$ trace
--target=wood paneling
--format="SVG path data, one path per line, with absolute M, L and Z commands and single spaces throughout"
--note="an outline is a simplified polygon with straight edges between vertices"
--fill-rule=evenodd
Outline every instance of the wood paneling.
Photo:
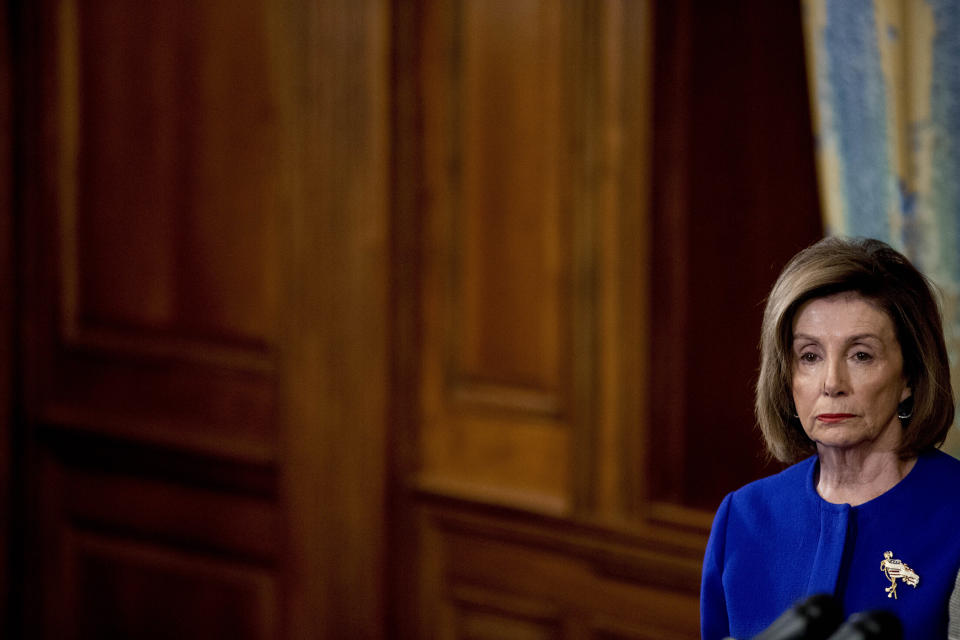
M 23 637 L 382 637 L 384 633 L 384 517 L 388 307 L 390 7 L 387 2 L 146 2 L 51 0 L 17 8 L 16 49 L 20 113 L 17 247 L 21 247 L 18 281 L 24 384 L 13 403 L 24 407 L 21 447 L 25 522 Z
M 511 639 L 520 640 L 534 640 L 558 637 L 560 630 L 559 611 L 548 603 L 517 597 L 505 597 L 498 593 L 466 586 L 457 586 L 451 589 L 451 600 L 448 605 L 452 622 L 449 628 L 453 631 L 450 637 L 477 640 Z
M 719 9 L 692 2 L 510 3 L 425 0 L 401 12 L 397 35 L 398 262 L 397 395 L 401 448 L 396 474 L 414 490 L 398 499 L 398 510 L 413 509 L 421 516 L 400 519 L 403 561 L 397 580 L 409 636 L 615 638 L 697 637 L 700 562 L 714 508 L 724 494 L 768 471 L 751 412 L 759 316 L 764 296 L 782 263 L 820 234 L 798 8 L 747 1 Z
M 61 140 L 58 223 L 63 237 L 63 313 L 67 332 L 144 332 L 179 338 L 263 348 L 275 339 L 277 307 L 277 234 L 272 215 L 278 204 L 277 98 L 272 81 L 263 3 L 204 2 L 149 3 L 137 6 L 118 1 L 89 3 L 64 3 L 60 9 Z
M 536 0 L 518 2 L 456 3 L 451 9 L 453 38 L 460 51 L 446 77 L 455 79 L 433 103 L 441 109 L 448 104 L 450 112 L 438 116 L 438 121 L 459 123 L 448 142 L 438 133 L 437 138 L 448 145 L 446 162 L 455 168 L 436 189 L 452 191 L 439 197 L 448 207 L 438 244 L 448 243 L 448 312 L 448 379 L 451 393 L 469 395 L 470 386 L 483 382 L 539 392 L 548 414 L 560 412 L 561 369 L 567 353 L 564 347 L 565 274 L 570 270 L 568 218 L 562 204 L 561 178 L 569 172 L 561 108 L 564 13 Z
M 276 459 L 275 390 L 278 252 L 274 212 L 279 205 L 277 97 L 272 90 L 263 8 L 253 4 L 212 6 L 65 2 L 35 11 L 44 44 L 31 60 L 50 82 L 37 87 L 36 143 L 45 156 L 27 193 L 30 270 L 35 274 L 27 294 L 30 331 L 38 333 L 28 365 L 31 382 L 29 411 L 39 421 L 266 463 Z
M 440 628 L 452 638 L 535 637 L 591 637 L 586 634 L 619 633 L 623 638 L 631 630 L 648 634 L 632 637 L 698 638 L 697 595 L 661 588 L 655 575 L 655 563 L 646 567 L 647 578 L 631 579 L 605 571 L 603 536 L 589 535 L 558 522 L 551 526 L 513 527 L 498 518 L 460 518 L 452 513 L 424 511 L 421 521 L 424 537 L 432 542 L 424 551 L 429 569 L 422 577 L 426 584 L 442 585 L 445 600 L 436 612 L 424 611 L 424 618 L 438 617 Z M 691 563 L 696 573 L 696 560 Z
M 159 539 L 187 548 L 212 549 L 268 565 L 278 561 L 281 549 L 277 542 L 282 536 L 281 519 L 270 496 L 259 496 L 202 486 L 194 478 L 194 486 L 175 484 L 153 477 L 128 477 L 105 472 L 100 469 L 89 470 L 72 468 L 58 492 L 63 501 L 60 507 L 69 521 L 102 530 L 123 531 L 130 535 Z M 121 511 L 116 505 L 125 505 Z
M 38 505 L 31 514 L 33 539 L 29 542 L 28 613 L 25 636 L 55 638 L 158 637 L 202 638 L 241 627 L 241 637 L 274 638 L 280 633 L 280 572 L 283 532 L 272 474 L 250 475 L 231 463 L 185 458 L 182 454 L 133 443 L 46 429 L 35 449 L 36 464 L 31 482 Z
M 284 569 L 289 596 L 286 603 L 286 635 L 292 638 L 379 638 L 385 635 L 386 497 L 388 376 L 390 221 L 390 6 L 386 0 L 297 0 L 281 11 L 276 63 L 278 72 L 292 74 L 284 125 L 285 207 L 283 233 L 281 345 L 282 501 L 290 546 Z
M 747 0 L 723 7 L 686 1 L 658 5 L 655 105 L 652 232 L 657 239 L 651 258 L 651 299 L 656 305 L 651 321 L 649 425 L 657 425 L 647 437 L 649 495 L 654 513 L 665 520 L 702 521 L 695 512 L 711 513 L 726 492 L 778 468 L 767 460 L 751 411 L 759 357 L 757 346 L 764 300 L 782 266 L 796 252 L 822 235 L 812 154 L 813 144 L 805 79 L 799 5 Z
M 615 519 L 638 513 L 643 487 L 636 469 L 642 431 L 645 361 L 647 224 L 652 15 L 648 4 L 608 2 L 594 8 L 573 2 L 562 5 L 437 2 L 424 2 L 420 12 L 415 91 L 422 92 L 416 108 L 423 124 L 418 173 L 408 179 L 422 181 L 421 235 L 417 246 L 420 268 L 418 427 L 420 485 L 443 493 L 474 496 L 555 513 L 596 509 Z
M 11 14 L 6 3 L 0 6 L 0 115 L 0 283 L 7 283 L 0 287 L 0 488 L 0 518 L 4 523 L 0 528 L 0 549 L 9 550 L 0 557 L 0 634 L 7 635 L 12 634 L 11 613 L 18 605 L 11 597 L 16 598 L 12 576 L 19 572 L 17 558 L 23 528 L 16 524 L 13 515 L 20 480 L 14 466 L 16 461 L 13 435 L 18 403 L 18 379 L 15 354 L 18 348 L 15 329 L 16 279 L 14 193 L 15 174 L 14 151 L 14 132 L 16 128 L 13 91 L 16 83 L 11 56 L 12 48 Z
M 643 355 L 643 282 L 639 273 L 648 252 L 643 230 L 646 216 L 650 7 L 646 4 L 609 2 L 595 9 L 574 1 L 558 7 L 548 3 L 498 3 L 423 2 L 417 68 L 423 129 L 420 179 L 424 188 L 421 251 L 420 454 L 420 485 L 463 495 L 470 493 L 556 513 L 596 506 L 620 516 L 640 490 L 624 477 L 639 438 L 638 374 Z M 634 375 L 627 390 L 624 375 Z
M 574 216 L 571 181 L 578 172 L 571 120 L 577 101 L 564 110 L 559 106 L 577 93 L 567 44 L 578 28 L 576 8 L 529 0 L 522 2 L 423 2 L 419 79 L 423 92 L 423 172 L 425 199 L 422 245 L 422 322 L 421 385 L 422 473 L 426 482 L 487 489 L 540 508 L 564 510 L 570 502 L 569 464 L 572 432 L 568 400 L 572 389 L 574 274 L 584 266 L 576 264 L 571 237 Z
M 220 560 L 192 555 L 77 531 L 69 535 L 65 554 L 72 625 L 59 637 L 101 639 L 118 638 L 244 638 L 265 640 L 278 637 L 278 596 L 275 578 L 265 571 Z
M 14 306 L 17 365 L 0 376 L 11 388 L 18 473 L 26 487 L 13 516 L 28 525 L 22 557 L 24 633 L 26 637 L 206 637 L 220 633 L 257 638 L 696 638 L 699 565 L 712 510 L 722 494 L 763 471 L 749 409 L 760 301 L 782 261 L 819 232 L 797 8 L 749 0 L 721 9 L 692 2 L 546 0 L 353 0 L 228 3 L 47 0 L 15 7 L 16 132 L 14 259 L 0 267 L 16 279 Z

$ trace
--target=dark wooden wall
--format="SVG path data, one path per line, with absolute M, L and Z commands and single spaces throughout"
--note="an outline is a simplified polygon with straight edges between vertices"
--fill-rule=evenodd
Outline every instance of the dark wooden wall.
M 15 304 L 16 298 L 14 208 L 15 165 L 14 160 L 14 103 L 12 95 L 13 84 L 12 41 L 9 29 L 10 11 L 4 2 L 0 7 L 0 25 L 4 26 L 0 34 L 0 488 L 0 519 L 8 523 L 0 527 L 0 570 L 0 632 L 9 629 L 10 612 L 13 608 L 13 580 L 16 564 L 12 560 L 15 534 L 11 519 L 16 509 L 14 504 L 18 490 L 14 487 L 16 474 L 13 470 L 12 451 L 15 447 L 16 375 L 17 350 Z
M 752 399 L 763 298 L 787 258 L 820 235 L 798 7 L 790 3 L 476 2 L 426 0 L 404 13 L 398 45 L 398 256 L 413 266 L 399 274 L 398 289 L 417 296 L 400 307 L 397 414 L 405 416 L 399 441 L 411 444 L 401 460 L 403 551 L 419 588 L 405 605 L 411 637 L 488 638 L 698 638 L 699 564 L 713 511 L 724 493 L 771 470 L 753 428 Z
M 386 606 L 386 450 L 389 340 L 390 8 L 386 2 L 147 2 L 60 0 L 18 5 L 13 32 L 18 120 L 18 264 L 21 391 L 18 395 L 25 504 L 13 519 L 25 530 L 13 555 L 24 560 L 12 584 L 24 586 L 21 626 L 25 638 L 233 638 L 382 637 Z
M 501 0 L 165 2 L 46 0 L 11 7 L 0 73 L 4 94 L 0 165 L 0 275 L 13 284 L 0 292 L 0 400 L 4 400 L 0 476 L 10 480 L 0 508 L 9 518 L 6 626 L 13 638 L 695 638 L 700 559 L 713 509 L 725 492 L 774 468 L 764 461 L 750 411 L 762 297 L 787 257 L 820 235 L 799 15 L 796 3 L 603 0 Z
M 667 463 L 653 463 L 650 492 L 654 499 L 710 511 L 716 507 L 722 492 L 777 469 L 757 449 L 759 433 L 753 429 L 753 392 L 758 364 L 759 330 L 765 296 L 786 260 L 822 234 L 813 166 L 801 32 L 796 28 L 800 8 L 790 3 L 738 2 L 733 3 L 669 2 L 657 4 L 655 65 L 652 222 L 651 299 L 656 306 L 651 316 L 650 423 L 672 427 L 653 430 L 649 451 Z

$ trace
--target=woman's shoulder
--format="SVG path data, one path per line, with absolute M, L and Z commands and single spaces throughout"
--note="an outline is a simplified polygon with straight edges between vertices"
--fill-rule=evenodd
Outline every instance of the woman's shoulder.
M 960 460 L 953 456 L 939 449 L 933 449 L 921 455 L 921 458 L 927 459 L 927 463 L 942 473 L 956 474 L 960 476 Z
M 929 488 L 951 489 L 960 482 L 960 460 L 949 454 L 940 450 L 932 450 L 919 455 L 917 468 L 922 471 L 918 476 L 918 485 L 924 485 Z M 947 493 L 956 494 L 960 500 L 960 493 L 951 490 Z
M 960 485 L 960 460 L 940 450 L 930 450 L 920 454 L 914 467 L 900 483 L 881 497 L 857 508 L 864 512 L 880 510 L 919 514 L 924 518 L 946 518 L 960 526 L 960 492 L 954 488 Z
M 729 497 L 732 504 L 749 505 L 757 503 L 778 502 L 782 500 L 790 500 L 795 501 L 805 488 L 812 480 L 812 473 L 813 467 L 816 462 L 816 455 L 790 466 L 777 473 L 751 482 L 732 492 Z
M 752 482 L 728 494 L 719 507 L 715 516 L 712 537 L 750 546 L 795 538 L 797 524 L 815 513 L 814 503 L 808 498 L 812 490 L 807 487 L 812 481 L 812 469 L 817 457 L 813 457 L 788 467 L 780 472 Z

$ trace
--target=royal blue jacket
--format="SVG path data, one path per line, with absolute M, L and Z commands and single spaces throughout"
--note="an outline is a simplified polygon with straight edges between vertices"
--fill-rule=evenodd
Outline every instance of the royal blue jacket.
M 813 479 L 818 463 L 816 455 L 775 475 L 749 484 L 725 497 L 716 514 L 704 560 L 701 590 L 701 639 L 715 640 L 729 636 L 742 640 L 754 637 L 794 603 L 816 593 L 834 594 L 842 601 L 846 615 L 866 610 L 885 609 L 896 613 L 904 625 L 904 640 L 926 640 L 947 638 L 948 603 L 960 565 L 960 462 L 939 450 L 921 455 L 909 474 L 885 494 L 856 507 L 825 502 L 816 492 Z M 885 589 L 892 585 L 880 567 L 888 550 L 920 578 L 915 587 L 896 579 L 896 598 L 890 597 Z

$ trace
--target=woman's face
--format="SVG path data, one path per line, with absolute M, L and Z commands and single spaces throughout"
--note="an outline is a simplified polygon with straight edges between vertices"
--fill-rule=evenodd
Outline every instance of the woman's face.
M 902 430 L 897 414 L 898 404 L 912 394 L 904 377 L 902 352 L 891 320 L 886 313 L 858 294 L 842 293 L 809 301 L 800 307 L 793 323 L 792 393 L 796 409 L 805 432 L 818 446 L 843 448 L 866 447 L 872 450 L 895 450 L 899 444 Z

